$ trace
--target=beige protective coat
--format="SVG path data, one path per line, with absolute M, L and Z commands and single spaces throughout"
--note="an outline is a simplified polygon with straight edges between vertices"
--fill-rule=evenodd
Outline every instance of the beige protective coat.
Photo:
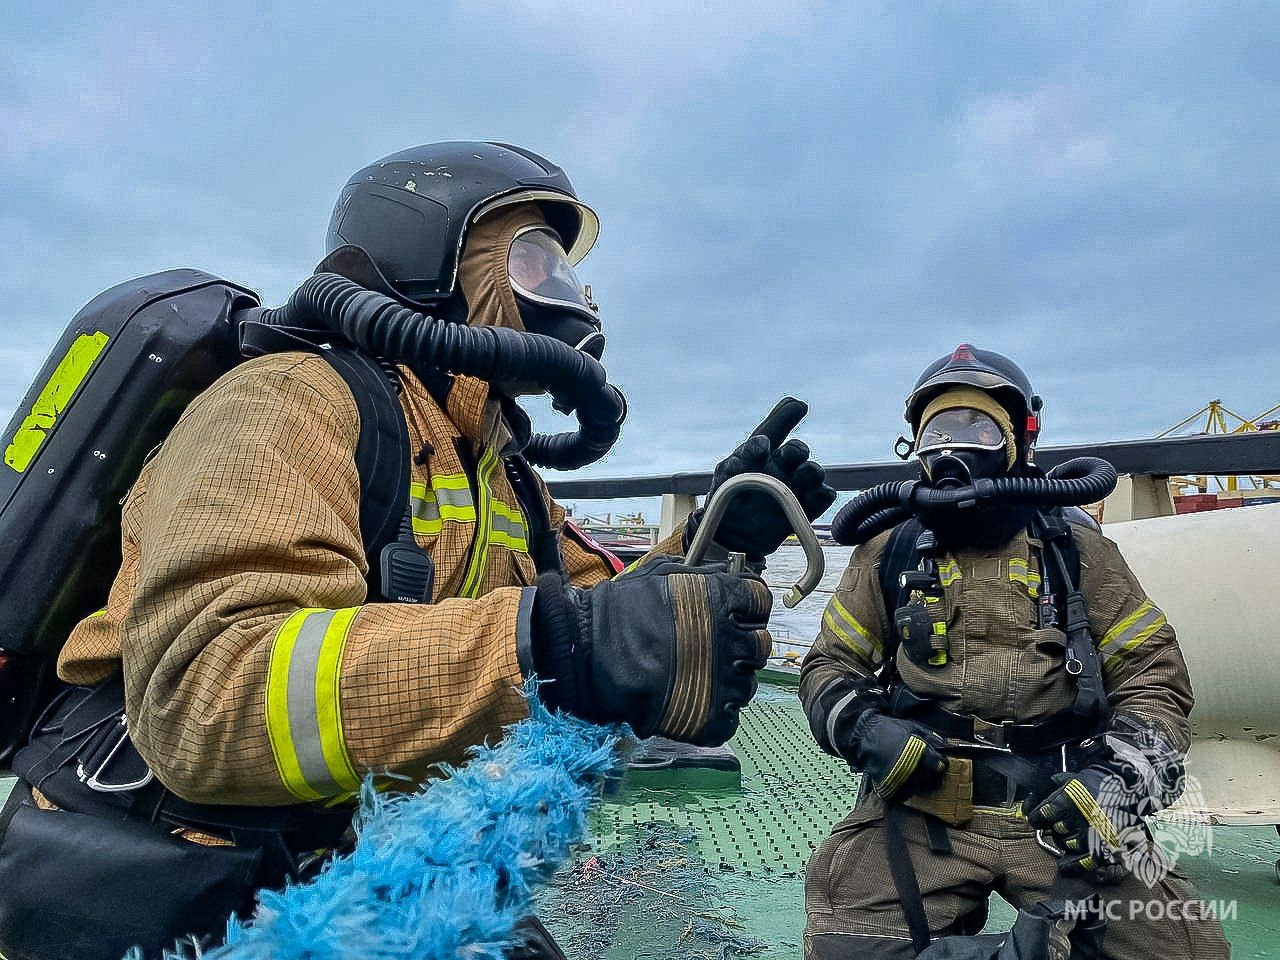
M 58 674 L 67 682 L 90 683 L 123 667 L 130 735 L 164 785 L 189 801 L 279 805 L 315 797 L 291 787 L 277 731 L 268 727 L 273 654 L 280 661 L 279 637 L 308 610 L 349 620 L 331 676 L 316 679 L 319 716 L 340 731 L 341 744 L 327 761 L 348 773 L 389 772 L 421 779 L 435 762 L 462 760 L 464 752 L 524 713 L 515 637 L 523 586 L 533 583 L 536 571 L 519 538 L 524 518 L 496 455 L 509 438 L 486 383 L 458 377 L 443 407 L 406 368 L 401 399 L 412 445 L 416 509 L 429 519 L 414 524 L 418 542 L 435 559 L 435 604 L 367 603 L 359 519 L 360 488 L 353 454 L 359 435 L 358 410 L 346 384 L 323 359 L 301 353 L 264 356 L 241 364 L 193 402 L 134 486 L 123 511 L 123 562 L 105 609 L 76 626 L 61 655 Z M 478 275 L 506 261 L 492 252 L 511 228 L 541 219 L 534 206 L 505 207 L 472 238 L 461 272 L 476 322 L 519 325 L 493 292 L 499 281 Z M 574 584 L 589 587 L 613 574 L 607 562 L 572 538 L 561 536 L 563 559 Z M 470 520 L 449 503 L 470 496 L 474 505 Z M 547 498 L 553 525 L 563 524 L 564 511 Z

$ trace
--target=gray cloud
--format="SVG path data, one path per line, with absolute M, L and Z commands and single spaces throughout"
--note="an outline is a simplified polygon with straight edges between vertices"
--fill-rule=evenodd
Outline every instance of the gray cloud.
M 10 16 L 0 43 L 0 290 L 5 307 L 0 409 L 11 410 L 68 317 L 99 290 L 126 277 L 181 264 L 221 272 L 279 302 L 314 265 L 332 200 L 350 171 L 391 150 L 432 139 L 490 137 L 525 143 L 560 161 L 605 221 L 600 246 L 582 266 L 605 310 L 611 371 L 633 401 L 623 443 L 593 474 L 708 468 L 784 392 L 812 401 L 804 432 L 827 460 L 883 459 L 901 426 L 901 397 L 921 366 L 966 339 L 1021 359 L 1048 399 L 1047 443 L 1152 435 L 1216 395 L 1247 413 L 1275 402 L 1280 292 L 1272 254 L 1280 197 L 1273 169 L 1280 134 L 1277 65 L 1266 43 L 1280 24 L 1273 5 L 1153 3 L 872 5 L 735 3 L 600 5 L 557 0 L 470 1 L 405 8 L 398 21 L 300 5 L 158 6 Z M 561 424 L 540 406 L 544 426 Z

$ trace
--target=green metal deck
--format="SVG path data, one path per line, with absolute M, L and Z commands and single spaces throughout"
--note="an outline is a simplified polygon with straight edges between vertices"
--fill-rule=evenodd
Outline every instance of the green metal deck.
M 723 960 L 743 955 L 768 960 L 799 959 L 803 926 L 803 868 L 808 855 L 852 805 L 858 782 L 845 766 L 816 749 L 789 678 L 775 675 L 743 713 L 741 728 L 733 744 L 742 764 L 742 776 L 714 771 L 647 771 L 633 775 L 594 814 L 593 837 L 542 893 L 539 911 L 573 960 Z M 1237 901 L 1237 916 L 1225 923 L 1236 960 L 1280 956 L 1280 887 L 1273 868 L 1280 846 L 1273 827 L 1214 827 L 1212 855 L 1179 858 L 1206 901 Z M 1013 918 L 1013 910 L 994 896 L 989 929 L 1005 929 Z M 0 801 L 10 783 L 0 780 Z
M 648 771 L 632 776 L 596 813 L 592 842 L 561 872 L 543 898 L 541 914 L 573 960 L 724 960 L 741 955 L 773 960 L 800 958 L 803 926 L 803 868 L 808 855 L 852 805 L 858 782 L 845 766 L 820 751 L 812 739 L 789 679 L 762 684 L 758 698 L 743 712 L 741 729 L 732 743 L 743 765 L 740 786 L 733 775 L 711 771 Z M 1274 868 L 1280 845 L 1273 827 L 1214 827 L 1212 855 L 1178 859 L 1206 901 L 1237 901 L 1237 917 L 1224 921 L 1236 960 L 1280 956 L 1280 888 Z M 989 930 L 1007 929 L 1015 912 L 998 897 L 993 897 Z

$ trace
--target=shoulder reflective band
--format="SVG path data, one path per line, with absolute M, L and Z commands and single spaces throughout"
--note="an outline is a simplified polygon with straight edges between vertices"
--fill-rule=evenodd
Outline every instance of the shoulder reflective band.
M 360 607 L 331 610 L 308 608 L 297 611 L 279 628 L 272 644 L 267 685 L 267 727 L 279 774 L 286 789 L 299 799 L 313 801 L 357 793 L 361 782 L 345 749 L 340 708 L 339 672 L 348 630 Z
M 412 482 L 410 486 L 410 501 L 414 533 L 426 536 L 437 536 L 441 531 L 444 521 L 475 523 L 476 514 L 469 477 L 464 473 L 431 476 L 431 488 L 419 482 Z
M 1104 663 L 1104 669 L 1111 669 L 1118 664 L 1123 657 L 1134 650 L 1158 631 L 1167 621 L 1162 611 L 1149 600 L 1144 600 L 1132 613 L 1119 621 L 1108 630 L 1099 644 L 1099 651 L 1107 658 Z
M 34 402 L 31 409 L 5 450 L 4 462 L 20 474 L 26 470 L 55 424 L 58 416 L 66 407 L 109 340 L 107 333 L 99 331 L 92 334 L 82 334 L 75 339 Z
M 476 511 L 476 533 L 467 574 L 459 595 L 464 598 L 477 598 L 486 571 L 491 533 L 493 499 L 490 488 L 490 480 L 499 460 L 497 452 L 492 449 L 486 449 L 479 460 L 476 485 L 479 500 Z
M 881 642 L 853 617 L 837 596 L 833 595 L 823 615 L 823 622 L 845 645 L 874 663 L 882 656 Z
M 1038 595 L 1041 579 L 1040 575 L 1035 570 L 1030 570 L 1026 559 L 1014 557 L 1010 559 L 1008 565 L 1008 575 L 1011 582 L 1020 583 L 1027 587 L 1028 593 L 1033 597 Z

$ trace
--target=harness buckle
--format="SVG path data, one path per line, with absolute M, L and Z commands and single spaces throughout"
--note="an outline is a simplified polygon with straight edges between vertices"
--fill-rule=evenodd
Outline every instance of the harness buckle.
M 973 739 L 980 743 L 1002 749 L 1006 748 L 1006 723 L 991 723 L 979 717 L 973 716 Z

